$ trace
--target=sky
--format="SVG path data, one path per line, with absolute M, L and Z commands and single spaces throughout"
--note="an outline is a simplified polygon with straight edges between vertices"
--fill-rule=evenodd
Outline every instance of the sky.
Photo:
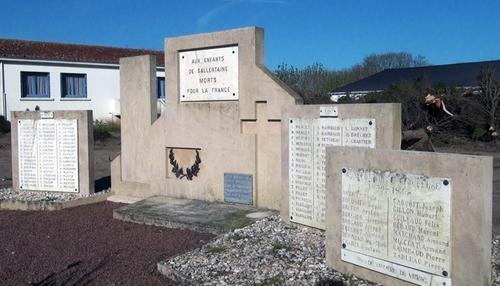
M 314 63 L 320 63 L 330 69 L 347 68 L 362 61 L 364 57 L 374 53 L 395 52 L 403 51 L 425 56 L 431 64 L 441 64 L 500 59 L 500 0 L 454 0 L 347 0 L 343 1 L 295 0 L 188 0 L 184 1 L 154 0 L 28 0 L 16 1 L 0 0 L 0 38 L 7 38 L 163 50 L 164 38 L 250 26 L 258 26 L 265 29 L 265 55 L 267 68 L 274 70 L 281 62 L 301 68 Z

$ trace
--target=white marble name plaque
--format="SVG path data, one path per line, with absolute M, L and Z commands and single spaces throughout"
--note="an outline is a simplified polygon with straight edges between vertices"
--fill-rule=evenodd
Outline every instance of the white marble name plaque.
M 325 230 L 325 220 L 326 212 L 325 203 L 326 199 L 325 154 L 325 146 L 351 146 L 375 148 L 376 129 L 374 119 L 349 119 L 327 118 L 307 119 L 291 118 L 289 125 L 289 209 L 291 221 L 319 228 Z
M 343 249 L 342 248 L 341 253 L 342 260 L 347 262 L 385 274 L 406 281 L 423 286 L 452 286 L 450 278 L 441 277 L 403 266 L 358 253 Z
M 238 46 L 206 49 L 179 52 L 179 72 L 180 102 L 197 101 L 238 100 L 239 96 L 238 71 Z
M 24 190 L 52 191 L 67 192 L 78 192 L 79 188 L 78 163 L 78 143 L 77 120 L 56 119 L 28 120 L 18 120 L 18 135 L 19 189 Z
M 451 184 L 450 179 L 397 173 L 386 171 L 358 169 L 344 169 L 338 171 L 342 173 L 342 248 L 371 258 L 386 261 L 410 272 L 409 268 L 426 273 L 431 276 L 450 277 L 451 271 Z M 426 282 L 418 285 L 431 285 Z

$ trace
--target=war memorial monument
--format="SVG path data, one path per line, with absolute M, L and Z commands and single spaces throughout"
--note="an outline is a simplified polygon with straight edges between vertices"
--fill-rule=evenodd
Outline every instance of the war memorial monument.
M 264 65 L 264 32 L 262 28 L 250 27 L 219 32 L 169 38 L 165 39 L 166 110 L 158 116 L 157 107 L 156 59 L 148 55 L 120 59 L 121 152 L 111 163 L 112 194 L 148 200 L 151 196 L 172 206 L 181 200 L 223 205 L 233 205 L 279 213 L 282 221 L 292 226 L 326 231 L 326 263 L 335 270 L 386 285 L 466 286 L 491 284 L 492 192 L 492 157 L 401 151 L 401 106 L 397 104 L 340 104 L 304 105 L 300 97 L 271 73 Z M 94 193 L 92 115 L 87 111 L 12 112 L 12 130 L 13 186 L 17 192 L 30 191 L 71 192 L 89 195 Z

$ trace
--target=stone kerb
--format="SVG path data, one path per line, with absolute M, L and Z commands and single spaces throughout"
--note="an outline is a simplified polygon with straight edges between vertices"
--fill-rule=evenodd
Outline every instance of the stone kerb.
M 329 265 L 336 270 L 386 285 L 490 285 L 491 264 L 492 204 L 492 157 L 437 153 L 349 148 L 327 147 L 327 214 L 326 219 L 327 229 L 326 258 Z
M 11 113 L 12 170 L 13 188 L 17 192 L 25 190 L 30 191 L 73 192 L 82 195 L 89 195 L 94 193 L 94 168 L 92 111 L 87 109 L 82 111 L 15 111 Z M 22 154 L 19 153 L 19 142 L 22 142 L 24 150 Z M 36 153 L 26 152 L 27 148 L 36 148 Z M 50 148 L 37 147 L 37 144 L 43 144 Z M 24 170 L 20 159 L 20 154 L 24 164 Z M 30 142 L 36 137 L 38 139 Z
M 324 213 L 324 188 L 325 184 L 324 175 L 324 145 L 333 144 L 344 146 L 362 146 L 380 149 L 400 149 L 401 139 L 401 109 L 400 104 L 345 104 L 293 106 L 284 109 L 282 117 L 281 146 L 281 160 L 282 182 L 280 214 L 282 219 L 287 222 L 297 222 L 325 230 Z M 298 176 L 302 176 L 301 181 L 307 181 L 307 186 L 295 183 L 295 188 L 306 187 L 305 191 L 296 190 L 304 194 L 299 198 L 295 198 L 296 202 L 306 206 L 311 215 L 311 219 L 293 219 L 294 210 L 289 209 L 294 194 L 290 192 L 290 180 L 298 180 Z M 357 144 L 348 141 L 345 137 L 348 129 L 353 131 L 357 126 L 370 128 L 358 135 L 371 137 L 370 142 Z M 297 135 L 290 143 L 291 137 L 290 126 L 294 126 L 293 132 L 300 132 L 297 127 L 308 133 L 299 140 Z M 291 150 L 292 143 L 299 144 L 306 144 L 308 149 L 305 153 L 296 149 Z M 337 137 L 323 134 L 332 131 L 332 127 L 341 129 Z M 301 160 L 301 162 L 290 162 L 291 157 L 295 160 Z M 299 170 L 298 163 L 305 165 Z

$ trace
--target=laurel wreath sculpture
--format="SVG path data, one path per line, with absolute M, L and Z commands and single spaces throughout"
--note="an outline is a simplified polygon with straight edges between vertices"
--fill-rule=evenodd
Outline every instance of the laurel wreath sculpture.
M 169 156 L 171 166 L 172 164 L 172 169 L 171 171 L 175 174 L 176 178 L 177 178 L 181 179 L 185 177 L 188 180 L 192 180 L 193 176 L 197 176 L 200 170 L 199 163 L 200 165 L 201 161 L 198 150 L 196 150 L 196 155 L 194 164 L 190 167 L 186 167 L 186 173 L 184 173 L 184 168 L 179 166 L 174 154 L 173 149 L 170 149 Z

